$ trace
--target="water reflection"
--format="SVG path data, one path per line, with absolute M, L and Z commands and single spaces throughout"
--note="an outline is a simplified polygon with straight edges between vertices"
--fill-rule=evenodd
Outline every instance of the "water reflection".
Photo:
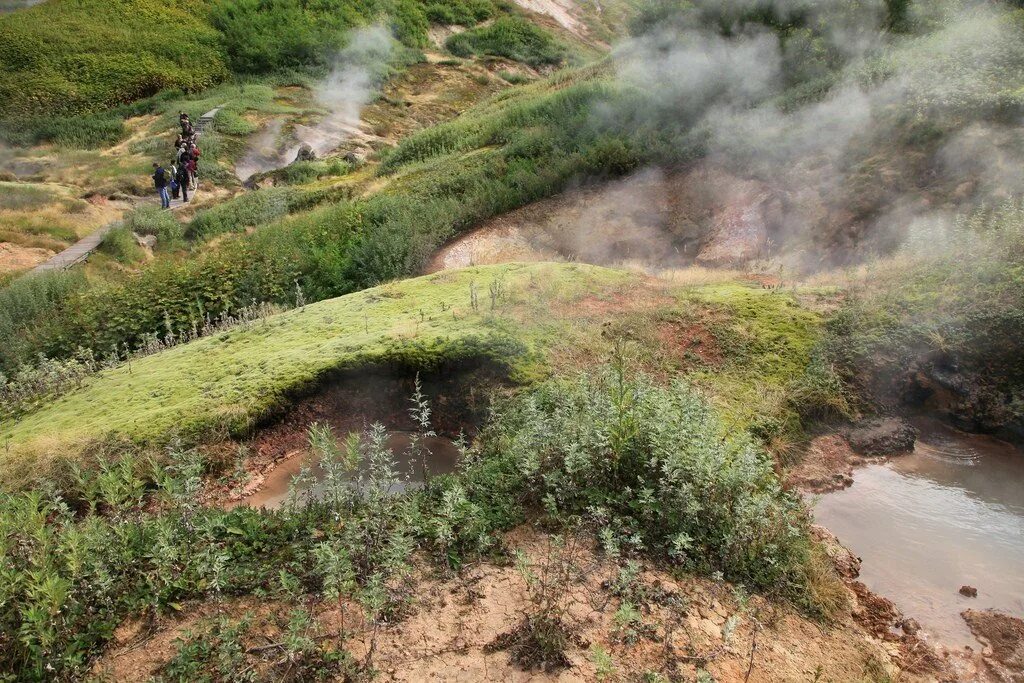
M 861 578 L 869 588 L 893 600 L 908 616 L 914 616 L 930 634 L 945 644 L 978 646 L 958 613 L 967 608 L 997 608 L 1020 617 L 1024 614 L 1024 453 L 1007 444 L 985 437 L 963 434 L 930 420 L 917 423 L 921 436 L 914 452 L 881 465 L 870 465 L 856 472 L 853 487 L 821 497 L 814 510 L 817 521 L 832 530 L 863 562 Z M 958 588 L 966 583 L 979 589 L 975 600 L 958 595 Z
M 428 477 L 455 472 L 458 463 L 459 453 L 454 443 L 446 437 L 439 436 L 420 438 L 419 447 L 426 455 L 425 459 L 412 457 L 409 446 L 414 435 L 410 432 L 389 432 L 386 444 L 394 455 L 398 481 L 392 490 L 398 492 L 421 485 L 424 480 L 424 463 Z M 261 489 L 255 493 L 230 505 L 243 505 L 273 509 L 280 508 L 286 501 L 293 479 L 304 464 L 308 464 L 314 479 L 312 485 L 300 485 L 296 487 L 297 492 L 308 492 L 314 497 L 322 493 L 324 472 L 310 454 L 306 452 L 292 457 L 277 466 L 268 474 Z M 360 473 L 367 474 L 368 464 L 365 460 L 360 463 Z

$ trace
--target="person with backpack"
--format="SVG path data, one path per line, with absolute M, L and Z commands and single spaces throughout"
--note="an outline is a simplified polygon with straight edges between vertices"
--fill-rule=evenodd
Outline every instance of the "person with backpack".
M 180 190 L 179 184 L 177 180 L 178 174 L 178 167 L 176 162 L 171 165 L 170 174 L 171 178 L 170 180 L 171 198 L 175 200 L 179 198 Z
M 166 170 L 157 162 L 153 162 L 154 172 L 152 178 L 161 200 L 161 208 L 166 209 L 170 209 L 170 199 L 168 193 L 168 183 L 169 179 Z
M 191 182 L 190 171 L 190 166 L 192 162 L 191 156 L 186 149 L 182 153 L 178 159 L 177 180 L 182 196 L 182 202 L 189 202 L 188 191 Z
M 196 190 L 198 183 L 198 163 L 200 156 L 200 151 L 197 145 L 193 142 L 188 146 L 188 151 L 191 158 L 190 167 L 190 176 L 192 179 L 192 184 L 191 189 Z
M 181 128 L 181 137 L 186 141 L 191 139 L 195 135 L 194 127 L 189 117 L 185 112 L 180 112 L 179 121 Z

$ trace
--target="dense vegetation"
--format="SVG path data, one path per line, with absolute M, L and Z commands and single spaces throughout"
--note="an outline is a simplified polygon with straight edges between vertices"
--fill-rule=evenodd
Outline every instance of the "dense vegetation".
M 595 539 L 602 556 L 625 567 L 639 557 L 665 568 L 728 580 L 827 620 L 846 599 L 830 563 L 811 539 L 803 501 L 782 489 L 775 468 L 808 419 L 850 417 L 852 393 L 884 404 L 907 378 L 963 388 L 971 406 L 940 405 L 955 417 L 967 409 L 978 428 L 1024 433 L 1024 210 L 1018 201 L 976 211 L 946 232 L 929 226 L 843 302 L 821 288 L 794 286 L 791 293 L 735 283 L 679 287 L 618 271 L 573 264 L 522 264 L 468 269 L 410 280 L 442 242 L 482 221 L 584 181 L 622 175 L 646 164 L 675 167 L 723 148 L 752 175 L 771 173 L 757 134 L 716 140 L 707 122 L 763 106 L 777 112 L 809 112 L 831 92 L 858 83 L 869 94 L 899 84 L 864 144 L 838 162 L 851 180 L 836 204 L 867 222 L 888 206 L 879 177 L 896 186 L 929 166 L 952 136 L 973 124 L 1006 123 L 1022 111 L 1024 51 L 1013 32 L 987 35 L 993 24 L 1024 25 L 1020 12 L 963 19 L 956 36 L 931 32 L 937 17 L 900 0 L 875 3 L 682 3 L 669 0 L 644 9 L 634 21 L 640 53 L 669 61 L 682 37 L 718 45 L 755 35 L 780 49 L 779 87 L 737 89 L 715 77 L 698 93 L 623 79 L 624 61 L 608 60 L 507 90 L 451 121 L 414 134 L 361 169 L 375 189 L 365 195 L 344 182 L 299 186 L 353 170 L 338 160 L 304 162 L 275 175 L 285 186 L 243 194 L 182 221 L 147 208 L 129 213 L 102 245 L 107 255 L 135 268 L 103 283 L 69 272 L 13 281 L 0 293 L 0 679 L 80 678 L 126 618 L 178 613 L 186 602 L 238 597 L 355 606 L 373 629 L 399 618 L 416 604 L 414 561 L 445 573 L 483 557 L 511 561 L 499 534 L 524 524 Z M 140 34 L 112 37 L 75 82 L 50 78 L 95 38 L 91 24 L 139 7 L 136 0 L 90 15 L 91 0 L 48 5 L 0 21 L 0 56 L 16 66 L 0 79 L 9 139 L 106 143 L 123 135 L 116 112 L 151 110 L 170 128 L 182 94 L 235 74 L 316 73 L 353 28 L 383 19 L 410 49 L 423 45 L 430 20 L 470 27 L 446 43 L 453 54 L 502 56 L 539 67 L 561 63 L 566 51 L 545 32 L 489 0 L 217 1 L 187 16 L 208 69 L 162 83 L 153 75 L 182 56 Z M 499 398 L 472 447 L 460 439 L 459 470 L 402 494 L 383 426 L 347 439 L 321 424 L 309 425 L 308 442 L 325 475 L 319 496 L 292 495 L 281 510 L 221 509 L 203 493 L 245 484 L 246 447 L 236 442 L 302 395 L 342 372 L 377 366 L 410 372 L 459 363 L 486 363 L 520 386 Z M 224 621 L 183 642 L 157 679 L 254 677 L 238 639 L 247 626 Z M 297 607 L 280 644 L 289 663 L 277 678 L 372 677 L 372 652 L 361 660 L 347 651 L 345 629 L 327 644 L 304 637 L 310 614 Z M 246 85 L 218 122 L 226 137 L 253 133 L 249 112 L 284 107 L 264 83 Z M 852 60 L 838 27 L 858 26 L 864 12 L 886 31 L 862 59 Z M 49 63 L 28 58 L 41 16 L 65 28 Z M 429 406 L 418 385 L 410 411 L 424 438 L 431 430 Z M 131 233 L 157 236 L 156 257 L 145 265 Z M 172 3 L 149 12 L 150 31 L 184 11 Z M 917 153 L 900 176 L 885 165 L 908 149 Z M 221 101 L 223 89 L 189 101 L 198 112 Z M 139 61 L 121 70 L 116 51 L 139 50 Z M 25 189 L 9 201 L 31 207 L 41 194 Z M 52 99 L 54 118 L 23 119 Z M 526 627 L 561 628 L 548 613 Z M 19 76 L 31 83 L 30 97 L 12 90 Z M 689 334 L 694 344 L 680 348 L 665 342 Z M 83 39 L 60 22 L 81 22 Z M 612 364 L 594 367 L 612 349 Z
M 72 3 L 45 3 L 0 17 L 0 61 L 6 66 L 0 78 L 0 139 L 17 145 L 48 141 L 79 147 L 104 145 L 123 137 L 122 118 L 151 108 L 149 98 L 200 91 L 229 78 L 286 73 L 323 74 L 354 28 L 376 23 L 385 23 L 400 42 L 413 49 L 426 46 L 428 21 L 472 25 L 497 13 L 494 5 L 486 0 L 448 0 L 442 3 L 413 0 L 332 0 L 306 4 L 293 0 L 246 0 L 241 2 L 155 3 L 148 0 L 84 1 Z M 533 37 L 550 42 L 548 35 L 534 27 Z
M 0 17 L 0 60 L 6 65 L 0 80 L 0 118 L 77 115 L 151 96 L 169 87 L 195 90 L 212 85 L 227 75 L 216 34 L 200 13 L 183 3 L 135 1 L 46 3 Z
M 928 401 L 934 410 L 968 429 L 995 432 L 1016 440 L 1024 433 L 1024 365 L 1019 342 L 1024 332 L 1024 211 L 1017 200 L 961 218 L 947 230 L 925 229 L 908 243 L 902 258 L 883 268 L 830 322 L 830 351 L 859 392 L 880 404 Z
M 802 418 L 827 410 L 843 413 L 842 391 L 827 367 L 811 353 L 821 335 L 821 317 L 797 305 L 792 297 L 736 284 L 685 289 L 666 299 L 654 291 L 652 303 L 634 312 L 621 312 L 614 325 L 599 327 L 593 315 L 565 316 L 579 301 L 610 300 L 646 289 L 643 280 L 619 271 L 572 264 L 511 265 L 467 269 L 444 275 L 415 278 L 304 306 L 276 315 L 261 305 L 234 313 L 234 326 L 225 330 L 219 318 L 199 321 L 187 331 L 148 336 L 133 359 L 94 374 L 80 372 L 106 363 L 108 357 L 80 353 L 68 361 L 24 366 L 0 393 L 0 417 L 11 415 L 1 432 L 6 456 L 0 460 L 0 482 L 18 487 L 47 472 L 60 471 L 95 446 L 112 438 L 158 448 L 175 438 L 187 445 L 215 440 L 225 433 L 243 434 L 330 374 L 367 365 L 392 364 L 401 367 L 434 367 L 439 362 L 488 361 L 517 382 L 531 382 L 562 367 L 559 360 L 582 352 L 603 355 L 611 337 L 634 340 L 645 366 L 668 374 L 682 374 L 713 396 L 724 420 L 767 441 L 792 439 L 802 433 Z M 705 362 L 659 347 L 666 330 L 706 329 L 711 355 L 727 350 L 726 359 Z
M 125 615 L 178 609 L 186 599 L 252 594 L 289 599 L 353 600 L 372 623 L 389 620 L 416 600 L 413 590 L 401 587 L 417 547 L 426 550 L 443 566 L 454 566 L 497 547 L 495 533 L 540 516 L 549 527 L 600 526 L 602 546 L 613 558 L 653 554 L 678 567 L 703 572 L 718 572 L 822 614 L 835 608 L 820 591 L 835 579 L 813 572 L 806 526 L 797 499 L 780 491 L 769 458 L 740 433 L 723 440 L 722 427 L 709 407 L 686 386 L 659 388 L 643 377 L 627 378 L 621 366 L 598 377 L 548 384 L 499 408 L 474 451 L 463 450 L 462 470 L 454 476 L 430 477 L 424 490 L 396 496 L 397 475 L 383 428 L 375 425 L 364 438 L 339 442 L 327 427 L 313 425 L 308 436 L 328 482 L 322 498 L 295 496 L 278 512 L 202 507 L 196 502 L 205 468 L 195 452 L 173 451 L 164 465 L 125 456 L 108 458 L 95 469 L 78 469 L 71 483 L 50 491 L 0 496 L 0 671 L 39 680 L 81 672 Z M 411 406 L 424 430 L 430 430 L 428 402 L 419 394 Z M 325 663 L 355 665 L 337 650 Z
M 502 17 L 486 27 L 476 28 L 450 36 L 444 46 L 452 53 L 461 57 L 468 57 L 474 54 L 501 56 L 537 67 L 559 63 L 564 59 L 565 51 L 545 30 L 523 18 L 517 17 Z

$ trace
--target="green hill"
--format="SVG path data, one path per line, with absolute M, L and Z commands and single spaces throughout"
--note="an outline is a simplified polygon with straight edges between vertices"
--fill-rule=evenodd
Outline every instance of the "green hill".
M 194 90 L 206 87 L 226 77 L 228 73 L 218 33 L 208 23 L 205 4 L 143 0 L 78 0 L 66 2 L 58 0 L 0 17 L 0 60 L 5 66 L 0 75 L 0 118 L 78 114 L 135 101 L 168 88 Z

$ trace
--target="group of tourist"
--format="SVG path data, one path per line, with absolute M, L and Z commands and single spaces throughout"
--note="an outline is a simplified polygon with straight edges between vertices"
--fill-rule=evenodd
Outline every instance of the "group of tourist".
M 197 145 L 198 134 L 187 113 L 182 112 L 179 117 L 181 132 L 175 140 L 175 155 L 169 171 L 157 162 L 153 162 L 154 172 L 152 177 L 160 198 L 162 208 L 169 209 L 171 198 L 177 199 L 180 195 L 184 203 L 189 201 L 189 191 L 195 191 L 197 184 L 197 174 L 200 151 Z

